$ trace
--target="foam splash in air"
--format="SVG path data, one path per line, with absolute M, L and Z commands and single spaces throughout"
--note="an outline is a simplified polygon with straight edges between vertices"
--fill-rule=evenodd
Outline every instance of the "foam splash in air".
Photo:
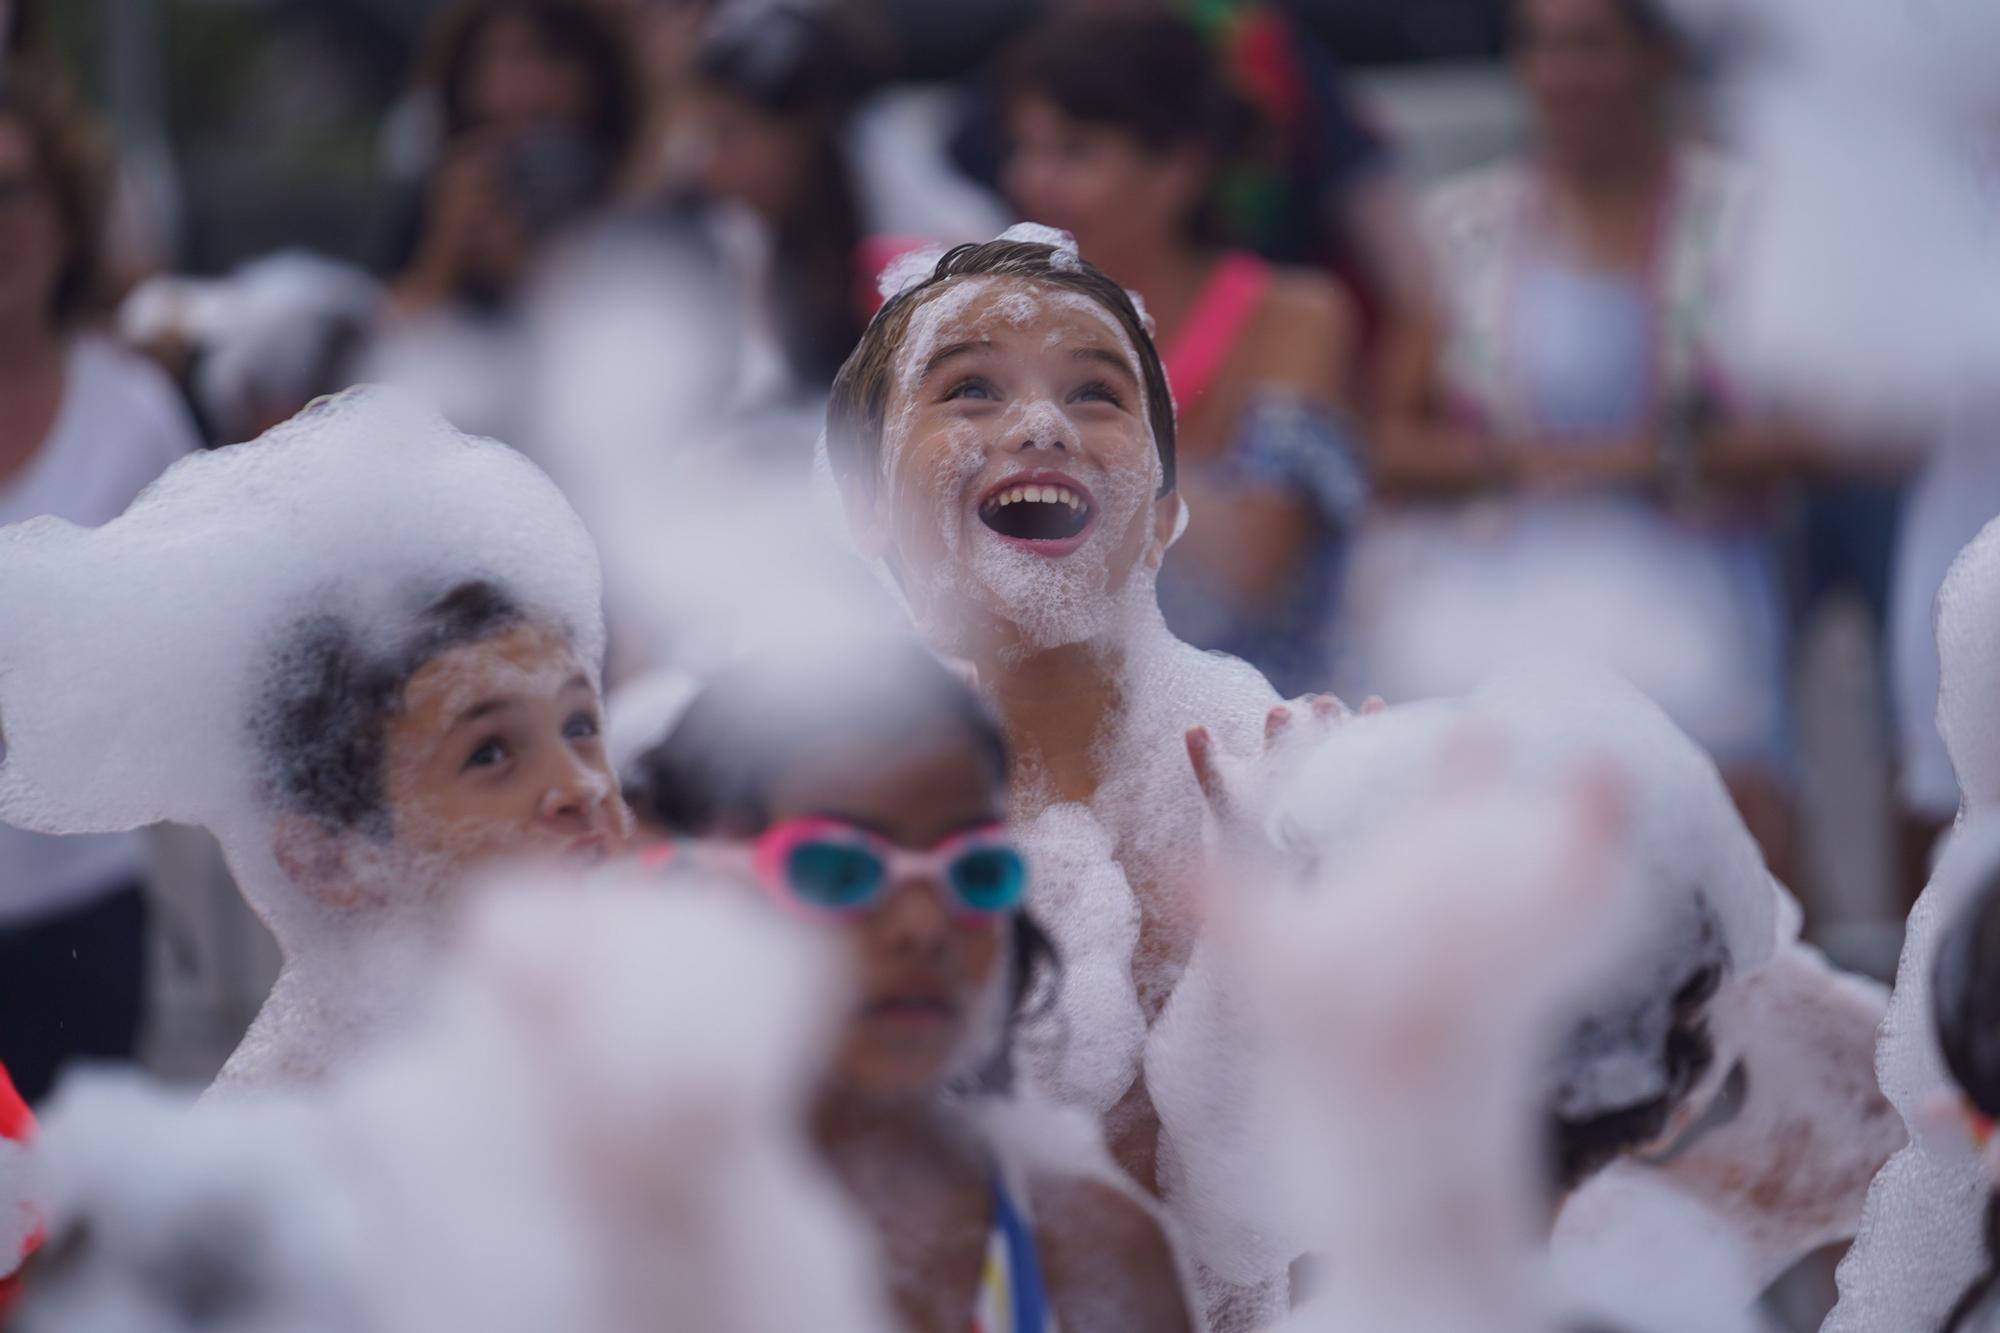
M 198 1105 L 103 1077 L 70 1086 L 48 1116 L 45 1170 L 54 1262 L 37 1278 L 17 1319 L 24 1333 L 253 1327 L 278 1333 L 479 1328 L 505 1333 L 567 1328 L 639 1333 L 667 1311 L 695 1326 L 737 1333 L 812 1326 L 861 1333 L 888 1327 L 865 1231 L 811 1157 L 803 1132 L 804 1097 L 831 1039 L 841 983 L 817 941 L 790 932 L 742 895 L 694 883 L 533 881 L 495 886 L 446 968 L 436 1003 L 397 1041 L 339 1072 L 323 1090 Z M 772 1254 L 785 1255 L 785 1281 L 768 1280 Z M 732 995 L 721 1021 L 712 1001 Z
M 1963 3 L 1911 6 L 1891 0 L 1857 0 L 1834 9 L 1800 0 L 1676 0 L 1671 6 L 1694 32 L 1732 38 L 1749 58 L 1737 62 L 1722 102 L 1760 177 L 1742 256 L 1732 268 L 1741 360 L 1768 384 L 1796 400 L 1874 421 L 1932 421 L 1990 380 L 2000 325 L 2000 229 L 1993 224 L 2000 151 L 1990 70 L 2000 54 L 2000 29 L 1989 6 Z

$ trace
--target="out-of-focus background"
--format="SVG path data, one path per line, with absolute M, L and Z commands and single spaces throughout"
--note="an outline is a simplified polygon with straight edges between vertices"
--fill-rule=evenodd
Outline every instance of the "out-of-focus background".
M 687 343 L 629 346 L 633 380 L 679 374 L 711 396 L 654 418 L 749 462 L 754 486 L 805 488 L 823 395 L 878 298 L 873 277 L 899 252 L 988 238 L 1023 216 L 1070 229 L 1089 258 L 1147 299 L 1176 385 L 1194 527 L 1168 564 L 1169 614 L 1185 636 L 1250 657 L 1288 693 L 1331 686 L 1398 699 L 1448 689 L 1487 640 L 1439 642 L 1436 627 L 1493 620 L 1493 641 L 1664 626 L 1642 654 L 1675 718 L 1711 747 L 1769 857 L 1804 902 L 1808 929 L 1840 962 L 1887 976 L 1932 838 L 1957 805 L 1927 718 L 1924 640 L 1940 557 L 1897 539 L 1926 426 L 1827 419 L 1730 374 L 1724 288 L 1745 262 L 1733 217 L 1753 173 L 1719 93 L 1744 53 L 1631 0 L 474 0 L 0 0 L 11 65 L 0 95 L 0 287 L 29 291 L 0 316 L 0 522 L 46 512 L 101 523 L 180 449 L 234 446 L 344 383 L 376 377 L 419 382 L 461 426 L 507 438 L 566 476 L 531 386 L 551 372 L 545 312 L 611 253 L 651 300 L 700 312 L 714 366 L 689 376 Z M 78 1051 L 112 1055 L 123 1041 L 171 1076 L 207 1078 L 258 1007 L 276 960 L 203 834 L 170 828 L 90 850 L 0 843 L 0 1011 L 25 1002 L 33 971 L 10 964 L 76 942 L 136 961 L 78 1002 Z M 89 290 L 49 312 L 47 294 L 89 249 Z M 643 633 L 614 648 L 613 681 L 652 664 Z M 2000 511 L 1954 485 L 1960 528 Z M 85 130 L 103 151 L 92 191 Z

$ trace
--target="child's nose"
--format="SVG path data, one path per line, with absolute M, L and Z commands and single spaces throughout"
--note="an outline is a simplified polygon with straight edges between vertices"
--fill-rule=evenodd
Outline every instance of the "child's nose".
M 587 827 L 595 822 L 610 792 L 609 782 L 603 775 L 568 754 L 558 760 L 547 780 L 538 808 L 538 817 L 549 822 L 572 824 Z
M 1066 415 L 1047 404 L 1031 412 L 1021 425 L 1016 447 L 1017 453 L 1040 449 L 1060 453 L 1072 451 L 1078 443 L 1073 428 Z
M 944 905 L 941 887 L 925 878 L 911 877 L 894 884 L 881 910 L 880 925 L 885 942 L 896 952 L 924 955 L 941 949 L 949 933 L 951 922 Z

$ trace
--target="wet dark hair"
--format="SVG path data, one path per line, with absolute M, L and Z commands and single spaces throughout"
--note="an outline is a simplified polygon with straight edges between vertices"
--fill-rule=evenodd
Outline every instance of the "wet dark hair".
M 1713 1064 L 1714 1050 L 1706 1019 L 1706 1006 L 1721 984 L 1722 964 L 1711 961 L 1700 966 L 1684 980 L 1672 998 L 1672 1017 L 1661 1053 L 1667 1085 L 1659 1095 L 1640 1103 L 1574 1119 L 1552 1112 L 1548 1120 L 1553 1182 L 1559 1192 L 1571 1191 L 1596 1172 L 1639 1146 L 1658 1138 L 1676 1108 Z M 1586 1021 L 1572 1034 L 1571 1047 L 1591 1045 L 1592 1025 Z
M 588 70 L 593 99 L 590 115 L 580 130 L 615 162 L 623 161 L 640 134 L 644 96 L 630 35 L 606 5 L 596 0 L 462 0 L 435 26 L 424 61 L 426 81 L 438 91 L 446 134 L 453 139 L 475 127 L 470 102 L 475 57 L 485 33 L 503 19 L 516 18 L 528 23 L 545 49 Z
M 1938 1043 L 1948 1070 L 1970 1103 L 1986 1116 L 2000 1118 L 2000 871 L 1992 872 L 1969 904 L 1946 925 L 1939 942 L 1929 983 Z M 2000 1197 L 1988 1196 L 1983 1227 L 1988 1267 L 1961 1295 L 1941 1330 L 1946 1333 L 1973 1326 L 1970 1321 L 2000 1284 Z
M 866 740 L 887 743 L 939 729 L 958 729 L 969 739 L 995 786 L 1004 788 L 1009 776 L 1008 751 L 998 722 L 980 697 L 926 650 L 900 642 L 869 658 L 869 671 L 841 671 L 821 680 L 825 688 L 803 689 L 796 656 L 747 660 L 724 671 L 694 699 L 666 737 L 632 764 L 625 795 L 637 812 L 678 835 L 753 838 L 771 824 L 771 795 L 785 773 L 807 752 L 836 741 Z M 1059 980 L 1060 964 L 1048 935 L 1025 909 L 1013 915 L 1007 1030 L 999 1052 L 970 1078 L 966 1091 L 1001 1094 L 1012 1089 L 1014 1032 L 1036 1003 L 1045 1004 Z
M 1665 8 L 1655 0 L 1613 0 L 1614 6 L 1634 33 L 1647 43 L 1678 50 L 1685 43 L 1682 32 Z
M 1217 170 L 1248 146 L 1258 123 L 1250 103 L 1235 91 L 1214 48 L 1196 26 L 1175 14 L 1089 15 L 1056 20 L 1031 32 L 1016 49 L 1003 69 L 1003 87 L 1010 102 L 1032 96 L 1045 98 L 1073 120 L 1123 131 L 1153 153 L 1195 145 L 1212 153 Z M 1203 243 L 1217 243 L 1224 234 L 1214 188 L 1185 222 L 1190 238 Z
M 1688 54 L 1687 35 L 1659 0 L 1608 0 L 1610 7 L 1632 35 L 1644 44 L 1677 56 Z M 1517 42 L 1521 36 L 1520 20 L 1521 0 L 1515 0 L 1515 19 L 1510 42 Z
M 58 325 L 69 326 L 92 313 L 102 295 L 102 286 L 109 177 L 106 152 L 96 127 L 63 88 L 31 67 L 17 62 L 0 67 L 0 121 L 19 124 L 33 145 L 36 169 L 56 206 L 65 252 L 52 297 L 51 319 Z
M 1173 401 L 1159 353 L 1127 291 L 1087 261 L 1056 263 L 1054 246 L 1035 242 L 997 240 L 955 247 L 941 258 L 929 277 L 889 299 L 877 313 L 834 382 L 827 410 L 826 433 L 828 453 L 836 473 L 861 478 L 871 492 L 877 483 L 882 436 L 896 357 L 915 313 L 945 284 L 955 279 L 986 276 L 1015 277 L 1088 296 L 1115 318 L 1138 352 L 1148 416 L 1162 470 L 1161 496 L 1172 492 L 1176 481 L 1176 432 Z
M 398 640 L 386 648 L 377 646 L 349 619 L 333 612 L 316 611 L 286 627 L 266 670 L 267 687 L 252 720 L 253 735 L 280 808 L 385 840 L 394 831 L 386 799 L 386 736 L 388 720 L 401 708 L 403 691 L 416 671 L 448 650 L 490 637 L 526 621 L 525 613 L 495 584 L 477 580 L 460 583 L 422 608 Z

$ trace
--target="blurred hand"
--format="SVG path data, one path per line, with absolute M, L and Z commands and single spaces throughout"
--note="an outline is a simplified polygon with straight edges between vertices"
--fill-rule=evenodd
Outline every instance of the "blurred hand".
M 449 298 L 472 278 L 484 235 L 507 208 L 499 180 L 499 145 L 489 136 L 472 136 L 449 148 L 433 176 L 428 195 L 423 234 L 411 266 L 397 286 L 397 301 L 406 309 L 421 309 Z

